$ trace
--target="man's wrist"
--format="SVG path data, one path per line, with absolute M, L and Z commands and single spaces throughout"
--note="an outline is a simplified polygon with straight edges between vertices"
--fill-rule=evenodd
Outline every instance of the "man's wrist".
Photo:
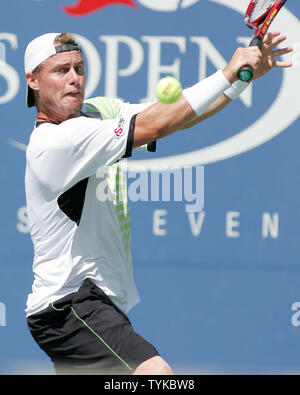
M 183 93 L 184 96 L 191 107 L 198 116 L 202 114 L 224 91 L 230 88 L 230 84 L 221 70 L 220 70 L 215 73 L 207 78 L 199 82 L 193 86 L 184 90 Z
M 234 100 L 238 97 L 239 97 L 242 92 L 251 84 L 249 83 L 238 80 L 234 82 L 231 87 L 224 91 L 224 94 L 229 98 L 232 100 Z

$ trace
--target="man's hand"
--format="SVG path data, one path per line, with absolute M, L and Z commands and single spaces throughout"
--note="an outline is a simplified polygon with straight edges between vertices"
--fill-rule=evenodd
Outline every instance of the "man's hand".
M 224 75 L 231 84 L 238 80 L 238 73 L 241 68 L 246 65 L 250 66 L 255 70 L 258 68 L 262 58 L 262 54 L 260 50 L 256 45 L 252 47 L 241 47 L 237 48 L 231 59 L 228 63 L 223 70 Z
M 261 50 L 256 46 L 250 47 L 241 47 L 237 49 L 229 62 L 223 70 L 225 76 L 230 83 L 232 83 L 238 80 L 238 72 L 240 68 L 246 65 L 252 66 L 254 72 L 253 79 L 257 79 L 265 74 L 274 67 L 286 68 L 292 66 L 292 62 L 287 62 L 276 60 L 276 57 L 287 54 L 293 51 L 293 47 L 288 47 L 280 49 L 276 47 L 287 39 L 286 37 L 281 35 L 280 32 L 275 32 L 271 33 L 268 33 L 264 38 Z
M 281 68 L 287 68 L 292 66 L 292 62 L 281 61 L 276 59 L 277 57 L 293 52 L 293 47 L 287 47 L 279 49 L 278 46 L 279 45 L 286 40 L 286 37 L 281 35 L 280 32 L 273 32 L 268 34 L 264 37 L 263 44 L 261 50 L 262 57 L 254 73 L 253 79 L 257 79 L 264 75 L 274 67 Z

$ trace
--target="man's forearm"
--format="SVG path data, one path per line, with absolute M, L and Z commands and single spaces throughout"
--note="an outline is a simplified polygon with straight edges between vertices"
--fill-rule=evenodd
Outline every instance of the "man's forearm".
M 225 95 L 223 93 L 215 102 L 211 104 L 205 112 L 199 116 L 194 115 L 196 116 L 195 117 L 192 121 L 187 123 L 182 129 L 186 129 L 190 128 L 199 123 L 209 118 L 225 108 L 232 100 Z
M 230 82 L 226 79 L 224 73 L 220 70 L 209 77 L 189 88 L 184 90 L 180 99 L 175 103 L 169 105 L 165 105 L 161 103 L 157 103 L 147 109 L 139 114 L 136 119 L 134 139 L 134 146 L 145 144 L 148 138 L 152 140 L 156 140 L 169 135 L 177 131 L 185 128 L 196 120 L 201 116 L 215 103 L 222 93 L 231 86 Z

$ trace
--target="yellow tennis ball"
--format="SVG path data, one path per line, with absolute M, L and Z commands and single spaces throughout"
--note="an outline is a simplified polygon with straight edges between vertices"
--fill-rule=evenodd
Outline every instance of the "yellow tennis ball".
M 182 87 L 180 83 L 176 78 L 169 76 L 162 78 L 158 83 L 156 87 L 156 94 L 159 101 L 166 104 L 170 104 L 175 102 L 181 97 L 182 91 Z

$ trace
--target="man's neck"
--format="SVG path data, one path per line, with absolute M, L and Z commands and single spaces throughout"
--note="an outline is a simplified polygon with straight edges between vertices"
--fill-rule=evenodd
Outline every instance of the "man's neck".
M 39 111 L 37 117 L 37 119 L 44 120 L 51 122 L 55 122 L 55 123 L 59 124 L 69 119 L 75 118 L 81 115 L 79 114 L 81 113 L 75 114 L 63 115 L 53 114 L 47 113 L 43 111 Z

